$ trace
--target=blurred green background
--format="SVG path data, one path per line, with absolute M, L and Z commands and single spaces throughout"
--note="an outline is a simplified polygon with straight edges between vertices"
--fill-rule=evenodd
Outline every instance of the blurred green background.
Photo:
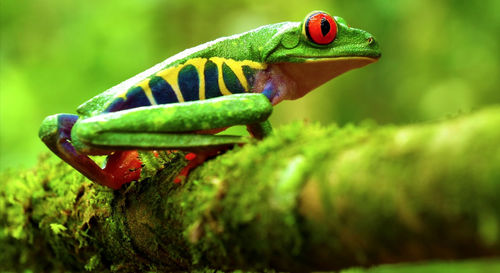
M 39 153 L 47 150 L 37 137 L 38 127 L 45 116 L 57 113 L 74 113 L 77 106 L 95 95 L 182 50 L 216 38 L 246 31 L 262 25 L 284 21 L 301 21 L 308 12 L 319 9 L 344 17 L 351 26 L 364 29 L 375 35 L 382 47 L 383 57 L 378 63 L 347 73 L 297 101 L 281 103 L 275 110 L 272 119 L 275 126 L 298 120 L 318 121 L 324 124 L 358 122 L 368 119 L 381 123 L 405 124 L 438 119 L 461 112 L 465 112 L 500 102 L 500 38 L 500 1 L 380 0 L 353 1 L 299 0 L 260 1 L 252 0 L 199 1 L 173 0 L 110 0 L 106 1 L 28 0 L 0 0 L 0 169 L 11 167 L 28 167 L 34 164 Z

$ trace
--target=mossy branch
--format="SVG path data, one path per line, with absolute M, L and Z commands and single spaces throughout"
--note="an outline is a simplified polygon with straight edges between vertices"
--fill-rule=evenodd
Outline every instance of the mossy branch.
M 266 140 L 229 151 L 197 168 L 181 185 L 172 183 L 172 179 L 185 163 L 183 157 L 161 158 L 156 162 L 169 161 L 168 165 L 150 178 L 129 185 L 115 192 L 89 182 L 64 163 L 52 156 L 44 156 L 34 170 L 27 172 L 8 172 L 2 174 L 3 186 L 0 190 L 0 269 L 15 270 L 30 268 L 36 271 L 59 270 L 89 270 L 118 272 L 192 270 L 208 268 L 227 270 L 237 269 L 254 270 L 271 269 L 291 271 L 330 270 L 359 266 L 433 259 L 458 259 L 500 255 L 500 106 L 440 122 L 400 127 L 367 125 L 323 128 L 315 125 L 294 124 L 278 130 Z M 155 159 L 145 157 L 150 166 L 144 173 L 154 173 Z

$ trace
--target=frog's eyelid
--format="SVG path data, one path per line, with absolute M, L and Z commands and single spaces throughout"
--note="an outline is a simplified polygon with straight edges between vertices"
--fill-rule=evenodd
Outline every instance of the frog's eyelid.
M 346 21 L 344 18 L 337 16 L 332 17 L 334 18 L 334 20 L 338 23 L 336 24 L 341 24 L 346 26 L 350 28 L 351 27 Z

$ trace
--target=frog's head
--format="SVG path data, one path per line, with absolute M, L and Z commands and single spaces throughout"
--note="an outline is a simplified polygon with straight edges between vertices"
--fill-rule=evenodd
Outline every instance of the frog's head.
M 352 69 L 358 68 L 377 61 L 381 54 L 378 44 L 370 33 L 348 26 L 344 19 L 340 17 L 333 17 L 324 12 L 316 11 L 306 16 L 303 22 L 295 22 L 282 23 L 275 34 L 265 44 L 262 49 L 262 60 L 269 65 L 267 71 L 257 77 L 256 92 L 263 89 L 265 84 L 272 81 L 277 88 L 269 96 L 274 105 L 284 99 L 298 99 L 322 84 L 339 75 Z

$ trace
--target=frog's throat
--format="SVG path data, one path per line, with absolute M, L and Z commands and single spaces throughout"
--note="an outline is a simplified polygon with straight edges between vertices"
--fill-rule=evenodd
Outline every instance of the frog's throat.
M 292 100 L 300 98 L 321 85 L 334 78 L 350 70 L 362 67 L 377 61 L 379 58 L 361 57 L 339 57 L 336 58 L 306 59 L 303 63 L 280 63 L 270 64 L 266 70 L 262 71 L 257 74 L 255 84 L 253 88 L 253 92 L 262 92 L 266 84 L 270 81 L 275 90 L 271 98 L 273 106 L 283 100 Z

